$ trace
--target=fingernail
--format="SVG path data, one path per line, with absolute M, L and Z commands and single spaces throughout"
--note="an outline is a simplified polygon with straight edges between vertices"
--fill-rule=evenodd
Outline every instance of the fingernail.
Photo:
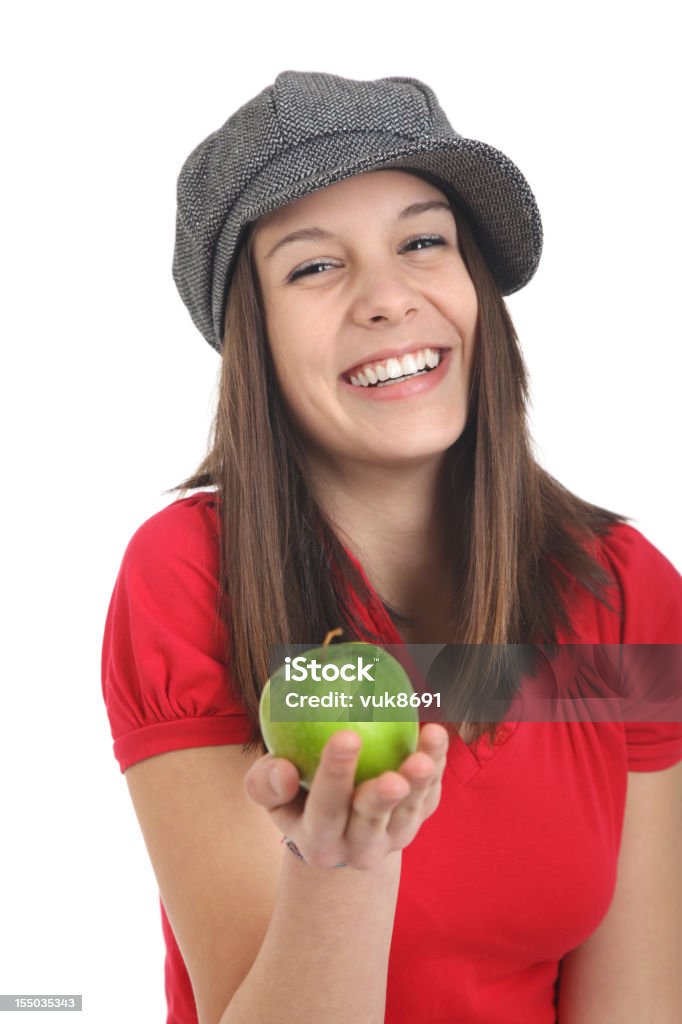
M 360 743 L 356 740 L 347 740 L 342 748 L 336 747 L 334 748 L 333 755 L 335 759 L 344 760 L 349 760 L 356 756 L 360 748 Z

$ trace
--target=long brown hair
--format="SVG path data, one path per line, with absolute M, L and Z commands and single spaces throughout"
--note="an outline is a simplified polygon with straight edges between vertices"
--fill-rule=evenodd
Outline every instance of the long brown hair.
M 267 342 L 259 285 L 252 259 L 250 230 L 242 241 L 235 263 L 227 298 L 219 398 L 207 454 L 193 475 L 165 493 L 185 492 L 206 487 L 217 487 L 220 524 L 219 612 L 230 636 L 225 662 L 253 726 L 249 746 L 262 745 L 258 723 L 259 694 L 270 673 L 270 646 L 292 643 L 319 646 L 328 631 L 341 625 L 344 640 L 362 639 L 381 644 L 383 639 L 355 623 L 348 596 L 353 590 L 364 604 L 372 597 L 309 488 L 301 443 L 279 392 Z M 507 307 L 481 254 L 467 216 L 451 196 L 461 253 L 477 293 L 479 312 L 468 419 L 462 435 L 446 454 L 446 495 L 452 527 L 453 594 L 449 643 L 498 649 L 501 661 L 489 667 L 489 679 L 502 680 L 507 645 L 554 644 L 559 631 L 576 640 L 570 621 L 568 590 L 578 584 L 605 603 L 609 578 L 590 551 L 596 538 L 627 517 L 591 504 L 571 493 L 538 464 L 532 453 L 527 421 L 528 373 Z M 480 698 L 481 675 L 479 671 L 460 672 L 449 715 L 452 730 L 469 720 L 473 740 L 486 731 L 494 741 L 496 722 L 472 721 L 468 714 Z

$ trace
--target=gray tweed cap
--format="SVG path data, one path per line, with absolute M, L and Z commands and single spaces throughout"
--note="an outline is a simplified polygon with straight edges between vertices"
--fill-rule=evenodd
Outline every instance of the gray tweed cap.
M 222 350 L 223 322 L 230 275 L 243 228 L 261 215 L 321 188 L 362 172 L 386 168 L 412 169 L 434 179 L 468 216 L 482 253 L 503 296 L 521 289 L 535 273 L 542 249 L 541 219 L 532 190 L 516 165 L 500 151 L 484 143 L 459 135 L 450 125 L 431 88 L 414 78 L 394 77 L 362 82 L 324 73 L 286 71 L 197 146 L 184 163 L 177 181 L 177 213 L 173 276 L 181 296 L 200 332 L 217 351 Z

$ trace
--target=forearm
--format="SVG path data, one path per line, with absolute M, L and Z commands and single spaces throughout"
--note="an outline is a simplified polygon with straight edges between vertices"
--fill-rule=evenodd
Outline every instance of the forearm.
M 384 1024 L 387 970 L 400 875 L 401 852 L 388 855 L 376 868 L 364 871 L 348 868 L 315 868 L 292 857 L 285 857 L 276 903 L 266 936 L 252 967 L 223 1014 L 220 1024 L 252 1024 L 257 1020 L 272 1024 L 346 1024 L 350 1020 L 363 1024 Z

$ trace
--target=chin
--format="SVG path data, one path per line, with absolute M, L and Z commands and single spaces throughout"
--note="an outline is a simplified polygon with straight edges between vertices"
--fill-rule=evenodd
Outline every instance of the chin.
M 436 456 L 444 453 L 457 442 L 464 432 L 465 424 L 463 420 L 461 425 L 438 431 L 420 433 L 416 428 L 403 438 L 398 430 L 390 435 L 390 443 L 383 448 L 385 454 L 388 447 L 393 455 L 402 455 L 407 458 Z
M 376 462 L 388 467 L 390 465 L 406 468 L 423 463 L 427 463 L 443 457 L 455 441 L 451 441 L 436 445 L 415 445 L 408 449 L 403 447 L 399 449 L 393 446 L 376 453 Z

